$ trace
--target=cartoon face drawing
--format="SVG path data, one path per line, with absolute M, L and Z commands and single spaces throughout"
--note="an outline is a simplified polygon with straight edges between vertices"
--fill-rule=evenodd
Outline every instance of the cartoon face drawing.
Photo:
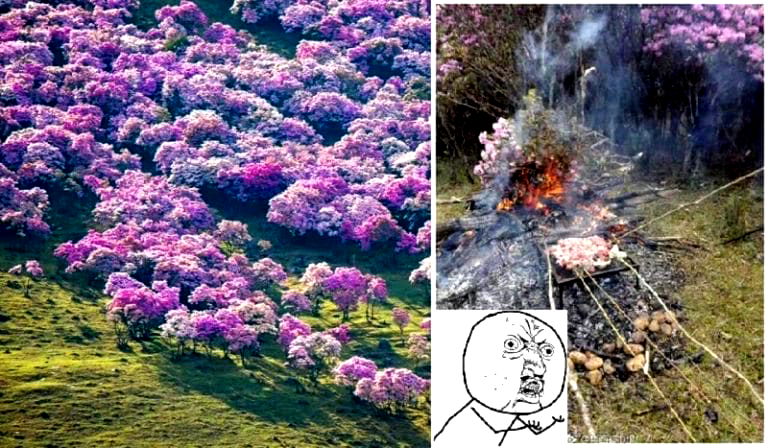
M 470 396 L 486 407 L 498 412 L 519 415 L 532 414 L 552 405 L 562 393 L 565 383 L 566 357 L 564 343 L 550 325 L 527 313 L 510 311 L 493 314 L 476 323 L 470 333 L 463 356 L 465 385 Z

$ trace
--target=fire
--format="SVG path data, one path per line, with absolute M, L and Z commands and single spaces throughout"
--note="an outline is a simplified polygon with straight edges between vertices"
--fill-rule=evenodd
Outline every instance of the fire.
M 564 184 L 567 172 L 555 158 L 549 157 L 542 164 L 538 162 L 530 162 L 518 168 L 511 179 L 515 189 L 496 206 L 498 211 L 509 211 L 519 204 L 540 211 L 546 215 L 549 211 L 545 200 L 561 203 L 565 193 L 565 188 Z

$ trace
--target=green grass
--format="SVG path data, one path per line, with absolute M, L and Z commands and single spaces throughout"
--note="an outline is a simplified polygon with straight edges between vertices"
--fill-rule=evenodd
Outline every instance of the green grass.
M 206 15 L 211 23 L 219 22 L 229 25 L 238 30 L 248 31 L 256 40 L 260 44 L 267 46 L 269 50 L 288 58 L 293 58 L 295 54 L 295 48 L 302 37 L 299 33 L 286 33 L 277 21 L 252 24 L 243 22 L 238 15 L 231 14 L 229 9 L 232 4 L 232 0 L 193 0 Z M 178 5 L 181 0 L 141 0 L 141 7 L 134 12 L 132 20 L 140 29 L 149 29 L 157 24 L 154 14 L 156 10 L 166 5 Z
M 705 248 L 673 258 L 685 273 L 684 286 L 677 292 L 684 307 L 684 326 L 700 341 L 707 345 L 747 377 L 762 396 L 764 375 L 763 358 L 763 239 L 761 232 L 737 243 L 722 245 L 735 221 L 730 203 L 738 203 L 737 212 L 748 203 L 743 224 L 748 230 L 763 224 L 763 192 L 756 193 L 746 188 L 736 188 L 725 192 L 710 200 L 652 224 L 645 234 L 656 236 L 682 236 L 702 244 Z M 698 441 L 738 442 L 763 440 L 763 409 L 740 380 L 707 356 L 699 369 L 688 363 L 680 366 L 683 373 L 715 403 L 702 406 L 699 395 L 675 370 L 669 370 L 655 379 Z M 591 416 L 598 435 L 615 439 L 630 437 L 636 442 L 682 442 L 687 440 L 685 433 L 669 411 L 658 411 L 639 416 L 632 415 L 664 402 L 644 377 L 636 376 L 626 383 L 614 379 L 597 389 L 583 382 L 581 388 L 592 411 Z M 679 204 L 696 199 L 715 187 L 697 190 L 686 190 L 674 198 L 655 202 L 643 211 L 647 217 L 657 216 Z M 571 434 L 577 437 L 585 433 L 575 406 L 571 411 Z M 707 408 L 716 409 L 720 420 L 712 425 L 703 415 Z M 688 351 L 695 353 L 699 349 L 688 342 Z
M 469 199 L 472 195 L 480 190 L 481 186 L 477 178 L 473 184 L 465 175 L 458 175 L 456 172 L 466 173 L 466 170 L 460 170 L 453 164 L 445 162 L 438 162 L 437 172 L 437 200 L 449 200 L 453 198 Z M 463 201 L 458 203 L 440 204 L 436 205 L 436 226 L 454 219 L 466 214 L 466 205 Z M 461 182 L 456 180 L 461 178 Z

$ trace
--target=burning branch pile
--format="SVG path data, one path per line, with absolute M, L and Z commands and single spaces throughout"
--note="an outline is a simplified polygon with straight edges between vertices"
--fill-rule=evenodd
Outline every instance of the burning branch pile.
M 586 255 L 586 248 L 570 247 L 568 240 L 558 248 L 559 256 L 555 257 L 559 268 L 571 269 L 578 265 L 594 271 L 610 259 L 611 246 L 601 238 L 612 238 L 616 232 L 627 230 L 627 222 L 616 215 L 617 208 L 610 208 L 601 199 L 608 180 L 622 177 L 622 172 L 632 165 L 613 153 L 611 142 L 600 134 L 584 127 L 561 111 L 545 108 L 533 89 L 524 99 L 525 107 L 517 112 L 513 118 L 501 118 L 494 124 L 492 133 L 482 133 L 479 138 L 485 148 L 475 170 L 484 188 L 470 202 L 471 214 L 438 227 L 438 301 L 483 303 L 483 295 L 490 301 L 497 301 L 499 294 L 505 294 L 519 306 L 538 308 L 537 289 L 546 287 L 539 277 L 546 269 L 543 259 L 543 249 L 560 239 L 594 237 L 585 241 L 595 246 L 602 241 L 604 255 Z
M 525 108 L 519 111 L 514 119 L 501 118 L 493 127 L 494 133 L 490 136 L 485 132 L 480 135 L 480 141 L 485 148 L 481 155 L 482 159 L 474 171 L 487 188 L 501 179 L 507 179 L 503 188 L 503 197 L 496 207 L 499 211 L 508 211 L 519 205 L 547 212 L 547 202 L 561 203 L 565 196 L 565 184 L 572 178 L 571 166 L 578 156 L 582 145 L 575 131 L 575 123 L 556 111 L 545 109 L 536 95 L 532 90 L 525 98 Z

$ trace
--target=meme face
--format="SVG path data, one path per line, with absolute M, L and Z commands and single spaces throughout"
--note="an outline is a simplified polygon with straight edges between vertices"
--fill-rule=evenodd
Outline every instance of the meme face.
M 530 414 L 545 408 L 555 402 L 563 390 L 565 375 L 565 348 L 561 339 L 549 325 L 535 317 L 521 312 L 502 312 L 487 317 L 476 324 L 471 331 L 464 353 L 464 368 L 465 384 L 470 395 L 485 406 L 499 412 L 511 414 Z

